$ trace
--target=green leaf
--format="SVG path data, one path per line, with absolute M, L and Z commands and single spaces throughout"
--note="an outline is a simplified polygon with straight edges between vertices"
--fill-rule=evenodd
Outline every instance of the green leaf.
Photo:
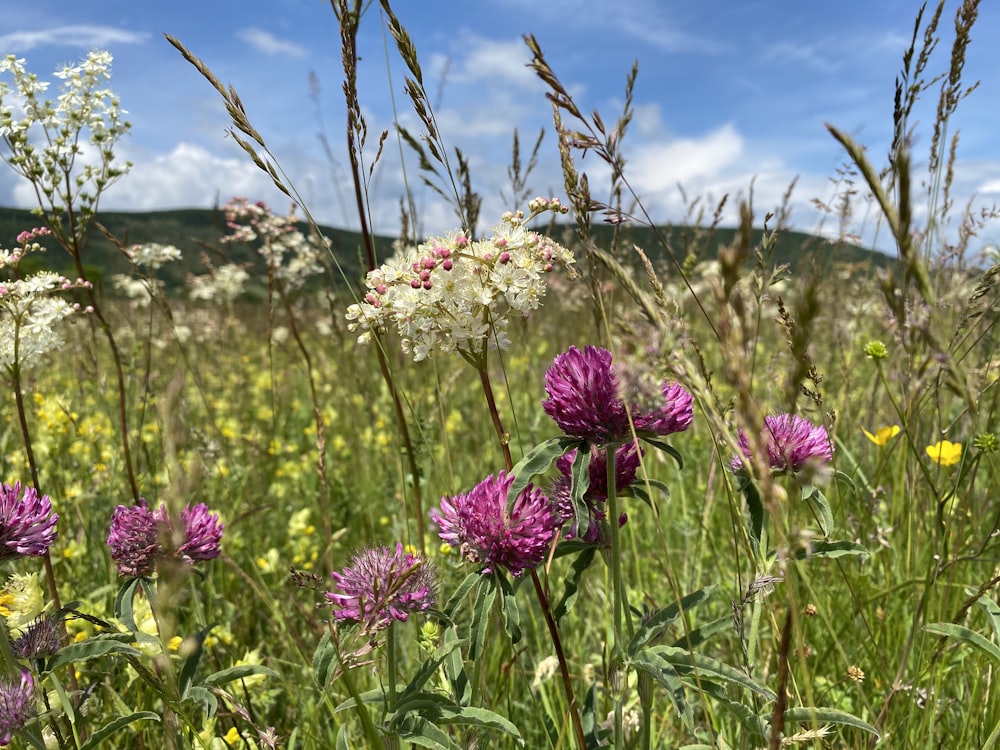
M 816 515 L 822 533 L 824 537 L 828 538 L 834 527 L 834 520 L 831 508 L 828 500 L 825 495 L 819 488 L 807 485 L 802 488 L 802 499 L 809 503 L 812 507 Z
M 114 605 L 114 616 L 133 633 L 140 632 L 134 620 L 133 607 L 133 601 L 139 585 L 139 577 L 132 577 L 125 580 L 116 595 Z
M 188 688 L 192 685 L 203 651 L 203 645 L 206 637 L 215 626 L 211 625 L 204 629 L 195 636 L 196 646 L 192 652 L 184 660 L 179 675 L 179 683 L 181 696 L 186 695 Z
M 400 725 L 397 731 L 400 738 L 406 740 L 415 745 L 436 750 L 459 750 L 459 746 L 451 741 L 447 734 L 437 726 L 419 716 L 409 715 Z
M 642 440 L 648 444 L 669 455 L 674 459 L 678 466 L 678 469 L 683 469 L 683 461 L 682 456 L 678 450 L 669 444 L 658 439 L 646 436 L 640 436 Z
M 690 716 L 684 693 L 684 688 L 677 670 L 665 659 L 657 653 L 644 649 L 629 658 L 628 663 L 639 672 L 647 674 L 665 689 L 678 714 L 688 724 Z
M 640 500 L 650 507 L 654 507 L 654 502 L 650 494 L 650 490 L 654 489 L 659 491 L 661 496 L 661 500 L 665 501 L 669 499 L 671 493 L 668 485 L 661 481 L 652 479 L 640 480 L 633 484 L 626 490 L 619 495 L 623 497 L 633 496 Z
M 382 704 L 385 700 L 385 692 L 383 688 L 376 688 L 358 694 L 362 704 Z M 350 697 L 339 704 L 334 709 L 333 713 L 339 713 L 349 709 L 353 709 L 357 707 L 357 703 L 354 697 Z
M 963 626 L 952 623 L 935 623 L 926 625 L 924 629 L 928 632 L 953 638 L 966 643 L 984 652 L 996 660 L 1000 661 L 1000 646 L 986 638 L 979 633 Z
M 475 660 L 481 653 L 484 645 L 489 619 L 489 614 L 496 597 L 496 588 L 491 577 L 482 575 L 477 590 L 470 633 L 471 641 L 469 656 L 470 660 Z
M 347 723 L 342 723 L 337 733 L 335 750 L 350 750 L 346 737 L 346 733 Z
M 801 560 L 813 558 L 835 558 L 845 556 L 863 556 L 868 554 L 867 548 L 857 543 L 844 540 L 840 541 L 818 541 L 811 544 L 807 547 L 796 550 L 794 559 Z
M 312 665 L 313 675 L 317 685 L 321 690 L 325 689 L 331 677 L 335 673 L 338 666 L 336 648 L 332 642 L 330 632 L 325 630 L 312 658 Z
M 730 615 L 713 621 L 694 629 L 671 645 L 676 648 L 691 651 L 716 634 L 731 629 L 733 624 L 733 619 Z
M 755 557 L 760 558 L 760 544 L 762 536 L 765 513 L 758 490 L 749 477 L 743 477 L 740 482 L 740 488 L 744 495 L 750 518 L 749 536 Z
M 218 671 L 206 677 L 202 684 L 207 687 L 216 687 L 237 680 L 256 675 L 263 675 L 269 677 L 277 678 L 281 676 L 274 670 L 263 665 L 253 664 L 247 664 L 243 665 L 238 665 Z
M 877 737 L 881 736 L 875 727 L 847 712 L 833 708 L 819 707 L 798 707 L 786 710 L 784 716 L 785 720 L 800 723 L 807 723 L 812 725 L 833 724 L 848 726 L 868 732 Z
M 571 571 L 564 581 L 563 586 L 563 593 L 559 601 L 553 610 L 553 616 L 557 624 L 569 611 L 576 599 L 583 574 L 593 563 L 596 553 L 596 548 L 588 544 L 580 553 L 573 562 L 571 566 Z
M 583 443 L 577 449 L 571 469 L 571 490 L 570 495 L 577 538 L 581 537 L 590 524 L 590 511 L 585 500 L 586 493 L 589 488 L 591 455 L 589 443 Z
M 993 600 L 985 596 L 979 596 L 976 600 L 976 604 L 983 609 L 987 616 L 988 621 L 994 633 L 994 637 L 1000 639 L 1000 606 Z M 966 593 L 971 596 L 976 594 L 976 591 L 972 589 L 966 589 Z
M 748 737 L 766 738 L 769 733 L 769 722 L 755 713 L 751 708 L 740 702 L 732 700 L 727 693 L 726 688 L 707 679 L 699 680 L 698 689 L 703 693 L 711 697 L 736 717 Z
M 680 615 L 681 611 L 688 611 L 707 599 L 716 586 L 712 585 L 694 592 L 685 596 L 678 602 L 673 603 L 653 612 L 636 632 L 627 648 L 627 654 L 631 657 L 638 653 L 648 642 L 657 637 Z
M 518 643 L 521 638 L 520 619 L 518 607 L 513 586 L 508 578 L 500 570 L 495 570 L 493 576 L 501 594 L 500 607 L 505 630 L 512 644 Z
M 184 697 L 184 703 L 190 703 L 202 707 L 207 718 L 213 717 L 216 713 L 218 709 L 218 699 L 214 693 L 202 686 L 191 686 Z
M 436 723 L 445 725 L 458 724 L 469 725 L 501 731 L 513 737 L 520 739 L 521 735 L 517 727 L 503 716 L 483 708 L 473 707 L 452 706 L 442 711 L 440 716 L 436 719 Z
M 456 702 L 465 706 L 471 699 L 471 684 L 467 674 L 460 649 L 453 649 L 448 655 L 443 663 L 446 676 Z M 457 640 L 457 632 L 453 626 L 450 630 L 453 638 Z M 447 630 L 444 638 L 448 638 Z
M 122 716 L 117 718 L 105 725 L 89 736 L 87 740 L 80 748 L 80 750 L 97 750 L 102 742 L 110 737 L 121 729 L 129 725 L 139 721 L 160 721 L 160 716 L 155 713 L 147 711 L 139 711 L 126 716 Z
M 776 699 L 775 692 L 751 679 L 741 670 L 710 657 L 669 646 L 653 646 L 649 650 L 662 656 L 673 665 L 682 675 L 695 670 L 701 675 L 725 681 L 738 686 L 743 687 L 772 701 Z
M 397 697 L 397 704 L 412 695 L 418 694 L 426 683 L 437 671 L 440 665 L 453 653 L 459 650 L 467 641 L 463 639 L 459 639 L 455 628 L 447 628 L 444 633 L 444 640 L 422 664 L 408 684 Z
M 443 612 L 449 624 L 453 622 L 454 614 L 460 604 L 482 576 L 477 572 L 473 572 L 467 576 L 449 598 Z
M 531 481 L 534 476 L 547 472 L 556 460 L 573 448 L 580 448 L 587 443 L 579 439 L 563 436 L 559 436 L 542 442 L 529 451 L 513 468 L 510 473 L 516 477 L 508 493 L 508 508 Z
M 102 634 L 68 646 L 62 649 L 49 660 L 47 666 L 47 671 L 53 671 L 60 666 L 111 655 L 118 655 L 134 657 L 141 657 L 142 653 L 131 645 L 121 642 L 119 635 L 107 636 Z

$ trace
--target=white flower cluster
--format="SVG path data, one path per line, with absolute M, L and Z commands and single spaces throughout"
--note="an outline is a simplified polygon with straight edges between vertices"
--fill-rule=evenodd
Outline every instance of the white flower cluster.
M 54 272 L 43 270 L 23 278 L 12 278 L 0 281 L 0 364 L 9 370 L 17 367 L 24 368 L 33 364 L 43 355 L 62 346 L 63 340 L 58 329 L 58 323 L 81 308 L 78 304 L 71 304 L 57 294 L 75 288 L 90 287 L 90 283 L 79 280 L 74 282 Z M 50 234 L 47 229 L 36 229 L 18 236 L 22 246 L 14 250 L 0 250 L 0 273 L 11 269 L 15 271 L 26 253 L 44 250 L 36 241 L 38 237 Z
M 106 84 L 110 79 L 111 53 L 94 49 L 80 65 L 64 67 L 53 74 L 62 81 L 61 91 L 55 102 L 42 98 L 50 85 L 25 69 L 25 61 L 10 54 L 0 61 L 0 75 L 9 74 L 14 84 L 13 88 L 0 78 L 0 136 L 5 140 L 10 151 L 4 158 L 14 170 L 31 181 L 49 207 L 77 206 L 84 217 L 90 217 L 102 191 L 131 167 L 130 163 L 118 166 L 114 164 L 114 144 L 131 127 L 122 117 L 119 101 Z M 76 162 L 82 154 L 84 163 Z
M 159 269 L 166 263 L 180 260 L 182 256 L 181 250 L 172 245 L 165 245 L 158 243 L 147 243 L 140 245 L 132 245 L 126 250 L 126 254 L 131 262 L 138 266 L 154 271 Z
M 369 343 L 374 332 L 381 333 L 392 327 L 400 334 L 402 349 L 419 362 L 434 353 L 458 353 L 479 357 L 488 348 L 506 349 L 510 342 L 506 331 L 511 314 L 526 316 L 540 305 L 547 289 L 546 278 L 559 265 L 572 273 L 573 253 L 555 242 L 526 228 L 526 223 L 544 211 L 566 212 L 557 199 L 535 198 L 529 205 L 530 215 L 506 212 L 488 240 L 472 241 L 457 232 L 445 237 L 432 237 L 418 247 L 405 249 L 366 277 L 367 293 L 362 301 L 348 307 L 349 331 L 360 331 L 358 343 Z
M 308 277 L 322 271 L 321 254 L 323 249 L 298 229 L 293 207 L 287 216 L 274 215 L 264 202 L 250 203 L 246 198 L 234 198 L 223 208 L 231 234 L 222 239 L 223 243 L 242 242 L 249 244 L 259 243 L 259 251 L 266 260 L 271 273 L 281 282 L 286 292 L 293 291 L 303 285 Z
M 248 271 L 236 264 L 225 264 L 215 269 L 208 275 L 190 277 L 189 282 L 190 286 L 189 295 L 192 300 L 214 301 L 230 306 L 243 291 L 245 285 L 249 278 Z

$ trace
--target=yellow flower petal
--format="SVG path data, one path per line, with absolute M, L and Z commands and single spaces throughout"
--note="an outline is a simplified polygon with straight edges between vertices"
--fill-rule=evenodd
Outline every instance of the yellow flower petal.
M 874 435 L 863 428 L 864 435 L 873 443 L 879 446 L 884 446 L 902 430 L 898 425 L 896 425 L 879 428 Z
M 949 466 L 957 464 L 961 460 L 962 450 L 962 443 L 954 443 L 947 440 L 943 440 L 926 447 L 926 451 L 929 457 L 936 463 L 942 466 Z

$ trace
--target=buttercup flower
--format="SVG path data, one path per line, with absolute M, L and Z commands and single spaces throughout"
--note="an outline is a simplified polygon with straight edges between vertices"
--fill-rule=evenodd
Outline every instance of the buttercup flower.
M 13 734 L 21 729 L 35 715 L 34 694 L 34 681 L 28 669 L 22 669 L 19 677 L 6 677 L 0 678 L 0 745 L 6 746 L 11 742 Z
M 159 560 L 175 558 L 189 564 L 213 559 L 219 555 L 223 526 L 217 514 L 210 513 L 205 505 L 185 506 L 179 518 L 183 526 L 183 538 L 174 550 L 168 550 L 163 542 L 172 540 L 172 522 L 165 503 L 154 510 L 149 509 L 144 498 L 136 506 L 117 506 L 114 512 L 107 541 L 119 575 L 139 576 L 151 574 Z
M 767 452 L 770 468 L 774 471 L 800 471 L 809 460 L 825 463 L 832 459 L 833 445 L 824 427 L 814 425 L 804 418 L 792 413 L 766 417 L 761 439 Z M 740 429 L 738 441 L 740 452 L 730 460 L 732 470 L 738 473 L 745 470 L 744 461 L 751 458 L 749 441 L 744 431 Z
M 23 574 L 15 573 L 9 577 L 0 591 L 0 616 L 4 616 L 8 629 L 19 629 L 35 620 L 43 611 L 45 607 L 45 599 L 37 573 Z
M 21 483 L 17 482 L 12 486 L 5 483 L 0 486 L 0 563 L 21 556 L 43 556 L 57 537 L 56 525 L 59 515 L 53 512 L 49 497 L 38 493 L 34 487 L 22 488 Z
M 929 457 L 936 463 L 942 466 L 951 466 L 956 464 L 961 460 L 962 450 L 962 443 L 954 443 L 947 440 L 943 440 L 931 445 L 927 446 L 925 450 Z
M 394 550 L 387 547 L 374 547 L 356 554 L 348 567 L 331 575 L 339 591 L 326 593 L 326 597 L 332 602 L 334 617 L 339 620 L 359 622 L 363 631 L 372 633 L 385 629 L 394 621 L 407 621 L 410 613 L 425 611 L 433 606 L 435 598 L 435 575 L 433 569 L 418 555 L 405 551 L 398 542 Z
M 583 499 L 590 513 L 590 524 L 582 536 L 583 541 L 593 544 L 603 543 L 600 521 L 606 519 L 605 502 L 608 498 L 606 455 L 604 449 L 594 449 L 591 454 L 589 468 L 589 484 Z M 564 536 L 569 540 L 577 537 L 571 496 L 572 466 L 576 453 L 574 449 L 558 459 L 556 464 L 561 476 L 554 481 L 550 491 L 550 496 L 554 513 L 560 518 L 562 524 L 570 524 Z M 643 451 L 633 442 L 621 446 L 616 450 L 615 475 L 616 492 L 621 492 L 634 482 Z
M 548 397 L 543 403 L 544 410 L 568 436 L 585 439 L 597 446 L 624 441 L 632 435 L 625 402 L 621 394 L 621 387 L 613 366 L 611 352 L 589 345 L 582 351 L 572 345 L 567 351 L 557 356 L 545 374 L 545 386 Z M 661 387 L 662 401 L 649 409 L 635 405 L 630 409 L 636 433 L 663 436 L 688 429 L 693 418 L 693 398 L 680 384 L 664 382 Z
M 442 499 L 440 510 L 432 513 L 442 539 L 459 550 L 470 561 L 483 564 L 483 573 L 488 574 L 500 566 L 516 576 L 536 566 L 544 559 L 552 539 L 561 522 L 552 509 L 548 498 L 538 489 L 529 484 L 518 496 L 508 511 L 507 496 L 515 477 L 502 471 L 497 475 L 487 477 L 468 493 Z
M 880 447 L 884 446 L 902 430 L 898 425 L 896 425 L 879 428 L 874 435 L 863 428 L 864 434 L 871 442 Z

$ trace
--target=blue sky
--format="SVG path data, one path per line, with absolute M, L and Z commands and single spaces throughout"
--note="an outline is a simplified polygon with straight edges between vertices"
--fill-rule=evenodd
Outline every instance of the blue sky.
M 518 127 L 524 145 L 547 127 L 539 168 L 530 182 L 535 193 L 563 195 L 545 88 L 524 65 L 530 57 L 520 36 L 534 33 L 553 67 L 585 112 L 597 108 L 610 123 L 620 111 L 625 77 L 634 59 L 639 61 L 634 122 L 625 142 L 628 174 L 656 221 L 680 221 L 685 212 L 680 190 L 713 206 L 726 192 L 733 198 L 753 192 L 759 214 L 774 208 L 794 178 L 792 225 L 815 231 L 821 218 L 813 199 L 829 200 L 843 153 L 823 127 L 829 121 L 864 142 L 880 167 L 891 135 L 894 82 L 919 4 L 916 0 L 845 0 L 813 4 L 798 0 L 548 0 L 542 3 L 525 0 L 399 2 L 394 9 L 416 44 L 443 137 L 471 157 L 474 185 L 484 198 L 482 226 L 504 209 L 512 132 Z M 288 203 L 226 134 L 228 122 L 219 96 L 162 37 L 175 35 L 239 93 L 251 118 L 314 213 L 325 224 L 356 226 L 349 207 L 338 31 L 330 5 L 319 0 L 178 0 L 153 3 L 113 0 L 69 4 L 62 0 L 35 0 L 6 7 L 0 34 L 0 54 L 17 54 L 44 80 L 59 65 L 82 58 L 93 46 L 109 49 L 115 57 L 112 85 L 134 125 L 119 151 L 136 166 L 106 194 L 103 208 L 133 210 L 208 206 L 237 194 L 284 208 Z M 1000 97 L 1000 46 L 1000 4 L 984 2 L 969 51 L 965 79 L 983 84 L 960 108 L 953 125 L 962 131 L 955 191 L 960 204 L 977 192 L 979 204 L 1000 203 L 1000 151 L 995 103 Z M 375 3 L 361 23 L 361 98 L 373 147 L 380 131 L 393 128 L 393 94 L 401 121 L 416 130 L 403 90 L 403 76 Z M 391 233 L 396 230 L 404 175 L 396 142 L 391 137 L 371 184 L 376 232 Z M 420 185 L 412 155 L 404 150 L 425 233 L 440 233 L 454 227 L 451 211 Z M 917 169 L 925 171 L 936 92 L 931 91 L 919 116 L 915 155 Z M 0 170 L 0 204 L 29 206 L 32 193 L 7 169 Z M 948 0 L 940 30 L 943 38 L 932 72 L 946 70 L 956 0 Z M 602 196 L 604 171 L 590 156 L 578 165 L 590 173 L 594 196 Z M 334 164 L 328 163 L 317 135 L 323 128 L 333 148 Z M 320 97 L 310 97 L 309 72 L 319 77 Z M 987 230 L 980 243 L 998 243 Z

